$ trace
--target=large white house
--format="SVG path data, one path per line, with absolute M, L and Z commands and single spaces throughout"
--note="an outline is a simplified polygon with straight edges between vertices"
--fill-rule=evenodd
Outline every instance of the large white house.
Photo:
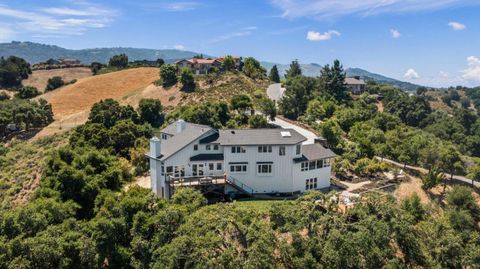
M 224 192 L 238 191 L 253 195 L 258 194 L 287 194 L 300 193 L 313 189 L 322 189 L 330 187 L 331 163 L 335 155 L 332 151 L 324 147 L 319 143 L 304 145 L 306 138 L 293 129 L 234 129 L 218 130 L 207 126 L 190 123 L 180 120 L 163 129 L 159 138 L 153 137 L 150 142 L 150 152 L 148 156 L 150 160 L 151 184 L 153 192 L 168 199 L 177 186 L 186 185 L 196 186 L 203 185 L 223 185 Z

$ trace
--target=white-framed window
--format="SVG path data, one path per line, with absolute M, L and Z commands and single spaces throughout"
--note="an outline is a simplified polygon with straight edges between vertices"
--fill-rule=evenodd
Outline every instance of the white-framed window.
M 315 170 L 316 168 L 316 161 L 310 161 L 309 164 L 309 170 Z
M 168 166 L 167 165 L 166 170 L 167 175 L 172 175 L 173 173 L 173 166 Z
M 212 163 L 207 164 L 209 165 L 209 170 L 212 171 L 214 170 L 215 166 L 215 165 L 216 164 Z
M 222 163 L 218 163 L 217 162 L 216 167 L 218 171 L 222 170 Z
M 286 152 L 285 146 L 280 146 L 279 149 L 279 156 L 285 156 Z
M 193 147 L 193 150 L 196 151 L 198 150 L 198 146 L 196 143 Z
M 163 140 L 167 140 L 168 139 L 168 135 L 164 133 L 163 134 L 162 132 L 161 137 Z
M 185 166 L 183 165 L 179 165 L 181 166 L 175 166 L 174 175 L 176 177 L 184 177 L 185 175 Z
M 301 153 L 301 145 L 299 144 L 300 145 L 296 145 L 296 155 L 302 154 Z
M 161 167 L 161 175 L 163 176 L 165 173 L 165 168 L 163 164 Z
M 309 167 L 308 166 L 308 162 L 302 162 L 301 165 L 301 171 L 308 171 Z
M 268 175 L 272 174 L 272 167 L 273 165 L 269 163 L 268 164 L 264 163 L 260 163 L 258 164 L 257 165 L 257 174 L 262 175 Z
M 311 179 L 306 179 L 306 183 L 305 188 L 307 190 L 317 189 L 317 178 L 309 178 Z
M 323 160 L 317 160 L 316 163 L 316 168 L 318 169 L 323 168 Z
M 324 163 L 323 161 L 324 165 L 323 167 L 330 167 L 331 163 L 330 159 L 324 159 Z
M 233 173 L 247 173 L 248 169 L 247 171 L 248 164 L 244 163 L 246 164 L 230 164 L 230 172 Z
M 213 144 L 213 150 L 219 150 L 219 145 L 215 144 L 214 146 Z
M 233 146 L 231 150 L 231 153 L 244 153 L 246 152 L 245 147 L 241 146 Z
M 211 150 L 211 145 L 206 145 L 205 148 L 208 152 L 209 151 Z
M 271 153 L 272 151 L 272 146 L 268 145 L 264 145 L 262 146 L 258 146 L 258 153 Z

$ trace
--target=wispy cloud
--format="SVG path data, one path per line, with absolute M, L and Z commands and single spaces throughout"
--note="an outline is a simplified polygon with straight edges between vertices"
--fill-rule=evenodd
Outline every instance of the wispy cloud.
M 419 79 L 420 77 L 418 73 L 415 69 L 411 68 L 409 69 L 408 69 L 404 75 L 404 78 L 407 79 L 411 80 L 414 79 Z
M 401 37 L 401 33 L 397 30 L 396 29 L 392 29 L 390 30 L 391 36 L 392 38 L 397 39 Z
M 118 13 L 116 10 L 104 8 L 95 4 L 91 4 L 83 1 L 71 7 L 50 7 L 39 10 L 23 10 L 11 8 L 5 5 L 0 5 L 0 18 L 7 18 L 13 29 L 17 32 L 26 32 L 32 34 L 32 36 L 52 36 L 81 35 L 91 28 L 101 28 L 109 26 Z
M 464 70 L 461 71 L 462 75 L 462 77 L 466 80 L 478 82 L 480 82 L 480 58 L 475 56 L 471 56 L 467 58 L 467 60 L 468 68 Z
M 180 44 L 176 44 L 178 45 L 174 45 L 173 48 L 177 50 L 185 50 L 185 46 Z
M 448 24 L 452 29 L 456 31 L 460 31 L 466 29 L 466 25 L 459 22 L 451 21 L 453 22 L 449 22 Z
M 191 2 L 188 1 L 184 2 L 178 2 L 164 3 L 160 5 L 162 9 L 164 9 L 168 11 L 176 12 L 185 11 L 194 10 L 201 6 L 202 5 L 198 2 Z
M 341 35 L 338 31 L 332 30 L 322 33 L 313 31 L 308 31 L 307 36 L 307 40 L 314 41 L 323 41 L 330 40 L 332 37 Z
M 282 16 L 287 18 L 310 17 L 319 19 L 323 19 L 342 16 L 352 14 L 357 14 L 363 16 L 367 16 L 385 13 L 404 13 L 435 10 L 461 5 L 480 5 L 479 1 L 471 0 L 361 0 L 344 0 L 340 1 L 322 0 L 270 0 L 273 5 L 279 8 L 282 12 Z
M 242 37 L 251 35 L 253 32 L 257 30 L 257 27 L 255 26 L 248 26 L 250 27 L 245 27 L 241 29 L 238 31 L 233 32 L 222 35 L 211 40 L 210 43 L 216 43 L 228 40 L 234 38 Z

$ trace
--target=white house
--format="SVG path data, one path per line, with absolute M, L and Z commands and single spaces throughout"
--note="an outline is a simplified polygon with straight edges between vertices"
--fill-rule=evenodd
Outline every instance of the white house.
M 363 93 L 366 89 L 367 84 L 366 83 L 364 80 L 360 79 L 359 75 L 354 77 L 349 77 L 345 78 L 345 83 L 351 90 L 353 94 L 359 94 Z
M 190 123 L 180 120 L 163 129 L 159 138 L 155 137 L 150 140 L 150 152 L 148 156 L 150 160 L 151 184 L 153 192 L 168 199 L 175 187 L 182 185 L 198 186 L 203 185 L 222 185 L 224 192 L 236 191 L 251 194 L 287 194 L 300 193 L 313 189 L 322 189 L 330 187 L 331 162 L 335 155 L 332 151 L 317 143 L 306 145 L 301 144 L 308 139 L 293 129 L 236 129 L 218 130 L 207 126 Z

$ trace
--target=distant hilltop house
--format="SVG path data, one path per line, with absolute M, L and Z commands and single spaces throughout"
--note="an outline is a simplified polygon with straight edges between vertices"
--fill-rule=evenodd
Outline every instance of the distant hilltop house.
M 355 94 L 359 94 L 363 93 L 366 89 L 367 83 L 363 80 L 359 78 L 361 77 L 357 76 L 353 76 L 355 77 L 347 77 L 345 80 L 345 84 L 350 88 L 352 93 Z
M 77 67 L 81 67 L 82 65 L 80 60 L 76 59 L 50 59 L 46 61 L 34 64 L 32 67 L 33 70 L 39 70 L 65 68 Z
M 187 67 L 191 69 L 193 73 L 197 75 L 210 73 L 214 68 L 221 68 L 222 63 L 226 56 L 224 56 L 217 58 L 206 58 L 208 59 L 199 58 L 183 59 L 176 62 L 175 63 L 179 68 L 183 68 Z M 235 62 L 235 67 L 238 71 L 241 66 L 241 62 L 242 58 L 237 56 L 232 56 Z
M 302 144 L 308 139 L 293 129 L 234 129 L 218 130 L 207 126 L 190 123 L 180 120 L 161 130 L 160 138 L 154 137 L 150 140 L 150 151 L 148 155 L 150 162 L 151 184 L 152 191 L 162 197 L 169 199 L 177 187 L 188 186 L 200 189 L 206 194 L 213 193 L 225 195 L 245 195 L 252 196 L 260 194 L 298 194 L 309 190 L 330 188 L 331 167 L 332 161 L 336 155 L 330 150 L 318 143 L 310 144 Z

